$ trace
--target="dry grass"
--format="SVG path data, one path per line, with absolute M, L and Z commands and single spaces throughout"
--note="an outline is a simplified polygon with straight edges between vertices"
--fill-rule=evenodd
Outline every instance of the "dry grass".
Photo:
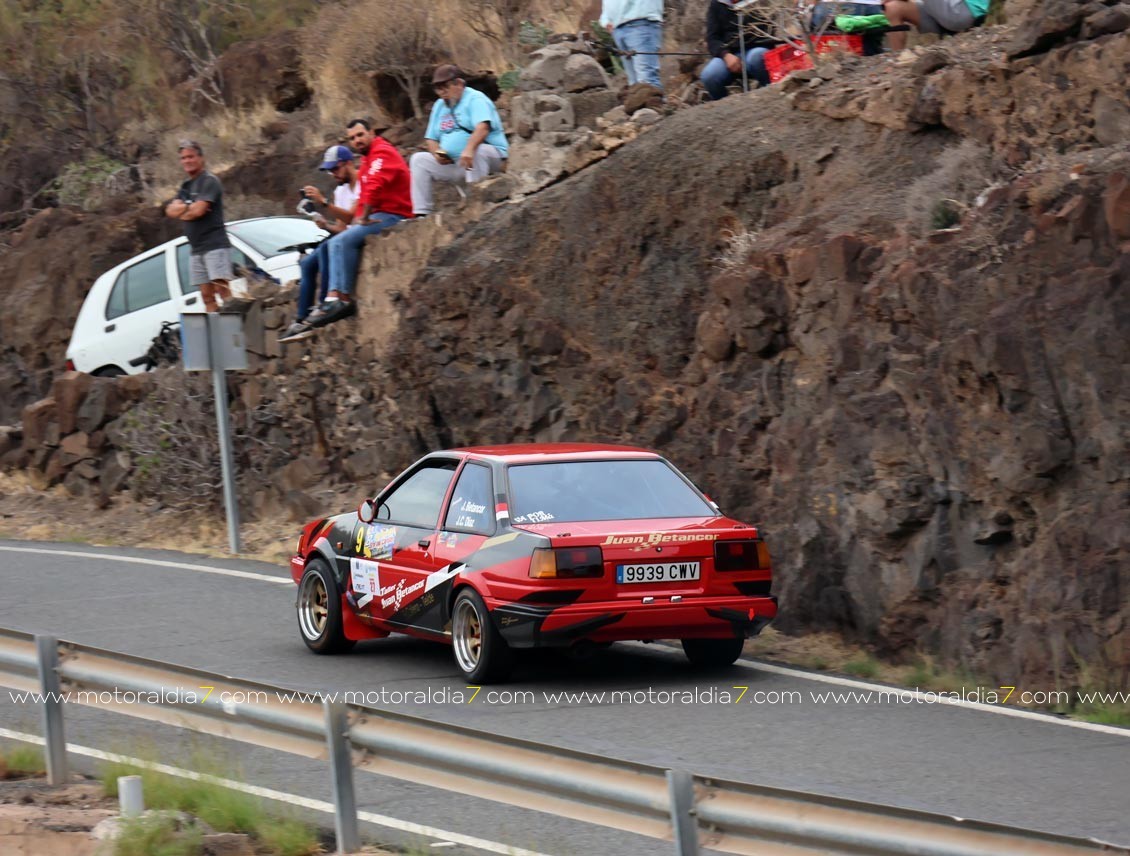
M 906 198 L 906 218 L 912 231 L 919 235 L 959 224 L 965 212 L 981 192 L 994 181 L 995 175 L 991 150 L 969 138 L 945 150 L 939 157 L 934 171 L 921 176 L 909 186 Z
M 719 255 L 712 260 L 718 268 L 727 272 L 741 269 L 745 267 L 760 237 L 759 233 L 742 227 L 739 231 L 727 230 L 723 232 L 723 248 Z
M 140 166 L 148 195 L 155 202 L 170 198 L 185 178 L 177 157 L 177 142 L 188 137 L 200 143 L 204 151 L 208 169 L 218 173 L 244 162 L 254 153 L 262 141 L 261 129 L 282 116 L 269 100 L 265 98 L 251 108 L 216 110 L 203 120 L 186 119 L 173 126 L 163 125 L 158 128 L 152 119 L 139 119 L 121 132 L 126 141 L 144 141 L 147 146 L 157 141 L 157 155 L 141 162 Z M 317 128 L 310 128 L 308 144 L 315 149 L 322 140 Z
M 156 503 L 134 500 L 125 493 L 114 496 L 106 508 L 95 509 L 83 501 L 74 501 L 60 485 L 45 491 L 35 490 L 22 473 L 0 473 L 0 539 L 47 541 L 104 546 L 131 546 L 172 550 L 215 557 L 229 556 L 224 513 L 190 511 L 158 507 Z M 244 521 L 240 528 L 244 554 L 261 561 L 283 564 L 290 558 L 302 522 L 287 520 L 284 514 L 260 520 Z M 355 492 L 326 491 L 310 491 L 328 511 L 345 510 L 356 503 Z

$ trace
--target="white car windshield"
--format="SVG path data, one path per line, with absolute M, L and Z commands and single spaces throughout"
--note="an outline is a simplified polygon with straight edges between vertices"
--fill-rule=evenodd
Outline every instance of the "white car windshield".
M 280 255 L 284 248 L 299 244 L 317 241 L 326 236 L 326 232 L 320 229 L 310 220 L 302 218 L 272 217 L 227 225 L 227 231 L 246 243 L 265 259 Z
M 532 523 L 662 518 L 715 517 L 718 513 L 666 461 L 653 459 L 621 460 L 563 462 L 519 465 L 508 467 L 511 522 L 517 524 Z

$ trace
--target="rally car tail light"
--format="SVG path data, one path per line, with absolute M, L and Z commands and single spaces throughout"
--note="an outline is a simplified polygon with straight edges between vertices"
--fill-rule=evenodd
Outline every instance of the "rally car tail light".
M 762 540 L 728 540 L 715 542 L 714 564 L 717 571 L 742 571 L 770 569 L 770 557 L 767 545 Z
M 539 579 L 566 578 L 570 579 L 581 578 L 598 578 L 604 575 L 603 556 L 599 547 L 573 547 L 556 549 L 540 548 L 534 550 L 529 571 L 529 577 Z

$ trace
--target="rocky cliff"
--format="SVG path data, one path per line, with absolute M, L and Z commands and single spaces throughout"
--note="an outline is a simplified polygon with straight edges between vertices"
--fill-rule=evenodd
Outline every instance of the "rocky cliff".
M 286 307 L 266 305 L 258 316 L 258 370 L 233 381 L 236 417 L 260 443 L 244 447 L 249 460 L 267 443 L 293 460 L 280 483 L 247 487 L 259 506 L 336 475 L 368 487 L 428 449 L 455 444 L 533 440 L 611 440 L 659 447 L 732 514 L 761 524 L 773 548 L 784 629 L 835 627 L 898 658 L 929 651 L 976 674 L 1030 687 L 1130 681 L 1130 466 L 1126 372 L 1130 359 L 1130 155 L 1126 133 L 1130 52 L 1126 6 L 1053 1 L 1027 24 L 975 33 L 903 56 L 834 62 L 765 91 L 679 112 L 575 176 L 451 231 L 442 221 L 411 223 L 371 244 L 360 319 L 281 352 L 272 342 Z M 25 426 L 23 462 L 50 467 L 53 417 Z M 129 410 L 101 430 L 92 458 L 121 451 Z

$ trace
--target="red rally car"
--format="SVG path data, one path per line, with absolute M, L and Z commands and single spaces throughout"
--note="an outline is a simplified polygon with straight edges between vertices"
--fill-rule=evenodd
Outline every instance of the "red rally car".
M 754 527 L 727 517 L 666 459 L 649 450 L 613 445 L 543 444 L 454 449 L 424 456 L 354 512 L 315 520 L 304 526 L 290 570 L 298 586 L 297 617 L 303 641 L 318 654 L 347 651 L 356 641 L 386 637 L 391 631 L 451 643 L 458 666 L 470 683 L 486 683 L 507 677 L 514 648 L 603 644 L 624 640 L 680 639 L 690 661 L 705 666 L 731 665 L 740 655 L 744 640 L 759 633 L 777 614 L 768 549 Z

